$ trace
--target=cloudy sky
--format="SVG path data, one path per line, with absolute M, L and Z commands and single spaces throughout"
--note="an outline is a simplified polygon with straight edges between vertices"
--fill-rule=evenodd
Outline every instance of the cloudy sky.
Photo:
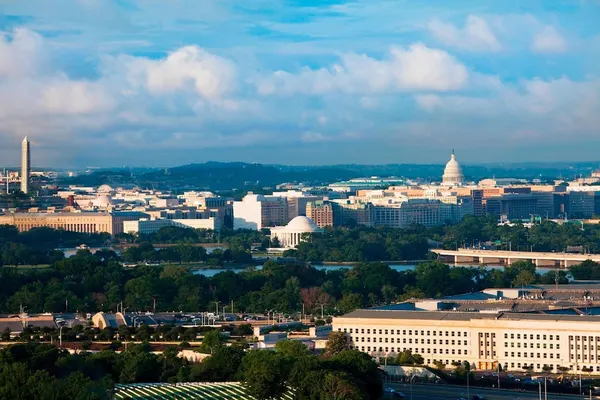
M 416 1 L 388 0 L 36 0 L 0 0 L 0 165 L 17 165 L 22 136 L 30 136 L 34 150 L 33 165 L 63 167 L 139 165 L 144 166 L 169 166 L 213 160 L 297 164 L 372 163 L 443 163 L 453 147 L 464 164 L 505 161 L 600 160 L 600 0 L 438 0 Z

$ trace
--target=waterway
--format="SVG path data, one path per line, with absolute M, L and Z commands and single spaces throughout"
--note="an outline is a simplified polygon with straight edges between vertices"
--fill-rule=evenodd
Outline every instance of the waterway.
M 201 269 L 193 271 L 194 274 L 203 275 L 207 277 L 211 277 L 221 272 L 230 271 L 237 273 L 244 271 L 244 269 L 223 269 L 215 268 L 213 269 Z M 319 264 L 312 264 L 318 270 L 324 270 L 329 271 L 351 269 L 354 265 L 342 264 L 329 264 L 325 265 Z M 458 267 L 463 267 L 476 268 L 483 267 L 488 270 L 500 269 L 504 269 L 505 265 L 486 265 L 460 264 L 455 264 L 457 265 L 450 264 L 451 267 L 457 266 Z M 416 268 L 416 264 L 388 264 L 391 269 L 401 272 L 413 270 Z M 551 271 L 555 271 L 556 269 L 548 267 L 538 267 L 536 271 L 540 274 L 544 274 Z M 260 270 L 263 266 L 258 266 L 254 269 Z

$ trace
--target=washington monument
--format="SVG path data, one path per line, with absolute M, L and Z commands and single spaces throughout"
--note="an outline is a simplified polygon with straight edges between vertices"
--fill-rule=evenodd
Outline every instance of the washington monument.
M 31 165 L 30 144 L 27 137 L 25 137 L 22 142 L 21 165 L 21 191 L 26 194 L 28 193 L 29 185 L 29 181 Z

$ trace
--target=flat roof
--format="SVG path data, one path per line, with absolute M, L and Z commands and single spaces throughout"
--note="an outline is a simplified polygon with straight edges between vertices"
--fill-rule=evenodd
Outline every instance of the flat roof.
M 582 315 L 548 314 L 521 313 L 509 312 L 487 313 L 454 311 L 416 311 L 394 310 L 356 310 L 338 318 L 375 319 L 398 319 L 415 320 L 444 321 L 464 321 L 489 319 L 543 321 L 590 322 L 596 322 L 600 323 L 600 316 L 594 315 Z

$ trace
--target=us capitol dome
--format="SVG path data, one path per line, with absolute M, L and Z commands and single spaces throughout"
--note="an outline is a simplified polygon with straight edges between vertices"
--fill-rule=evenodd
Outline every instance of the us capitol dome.
M 443 176 L 442 181 L 443 185 L 461 185 L 464 181 L 464 176 L 462 172 L 462 168 L 456 159 L 453 149 L 451 156 L 451 158 L 446 165 Z

